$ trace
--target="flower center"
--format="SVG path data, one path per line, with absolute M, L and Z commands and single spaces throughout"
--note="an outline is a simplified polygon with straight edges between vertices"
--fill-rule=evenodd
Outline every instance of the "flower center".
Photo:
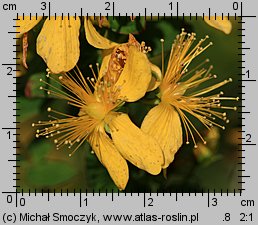
M 107 111 L 106 107 L 102 104 L 98 102 L 94 102 L 96 103 L 91 103 L 86 106 L 82 109 L 84 111 L 85 110 L 88 115 L 98 120 L 100 120 L 104 119 L 107 113 Z
M 180 97 L 184 95 L 187 89 L 187 86 L 182 83 L 177 83 L 179 84 L 171 85 L 165 85 L 161 86 L 160 90 L 161 96 L 161 100 L 164 102 L 170 102 L 174 100 L 178 100 Z

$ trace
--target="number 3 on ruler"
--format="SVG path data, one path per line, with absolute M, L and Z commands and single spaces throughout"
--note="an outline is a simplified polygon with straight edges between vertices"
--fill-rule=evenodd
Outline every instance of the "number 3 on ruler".
M 41 10 L 46 10 L 47 8 L 47 2 L 41 2 Z
M 211 205 L 213 206 L 217 206 L 218 203 L 217 198 L 216 199 L 215 197 L 211 199 Z

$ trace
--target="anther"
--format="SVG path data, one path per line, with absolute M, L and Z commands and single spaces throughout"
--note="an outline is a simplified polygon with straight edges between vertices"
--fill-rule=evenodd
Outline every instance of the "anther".
M 32 127 L 36 126 L 35 125 L 35 123 L 32 123 Z
M 51 107 L 48 107 L 47 110 L 49 112 L 52 110 Z

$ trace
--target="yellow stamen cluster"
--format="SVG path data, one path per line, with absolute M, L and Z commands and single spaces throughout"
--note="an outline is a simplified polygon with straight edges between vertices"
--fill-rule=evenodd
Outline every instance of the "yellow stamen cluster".
M 53 114 L 49 115 L 50 121 L 40 121 L 31 125 L 34 127 L 46 127 L 42 129 L 37 129 L 36 133 L 36 137 L 45 136 L 46 138 L 55 137 L 54 141 L 57 150 L 66 145 L 70 150 L 75 144 L 76 146 L 70 156 L 74 153 L 93 131 L 97 124 L 102 123 L 105 117 L 110 111 L 115 109 L 123 104 L 123 100 L 118 98 L 119 94 L 119 88 L 114 87 L 114 82 L 108 81 L 104 78 L 100 80 L 97 80 L 97 76 L 94 71 L 91 65 L 89 66 L 92 71 L 93 77 L 88 77 L 85 79 L 78 68 L 72 72 L 75 74 L 65 73 L 56 79 L 51 76 L 48 69 L 46 77 L 54 83 L 60 84 L 67 91 L 64 91 L 58 87 L 45 81 L 43 78 L 39 81 L 45 85 L 39 88 L 46 91 L 48 95 L 51 95 L 68 101 L 68 104 L 78 107 L 80 109 L 79 116 L 72 116 L 58 111 L 48 107 L 47 111 Z M 97 63 L 97 70 L 99 74 L 99 66 Z
M 146 54 L 151 51 L 152 51 L 151 47 L 147 46 L 146 45 L 144 41 L 142 41 L 140 47 L 141 52 L 142 52 Z
M 194 33 L 188 34 L 182 30 L 181 34 L 177 36 L 175 41 L 172 46 L 172 50 L 169 58 L 168 67 L 163 80 L 160 86 L 161 97 L 161 101 L 168 103 L 176 109 L 180 117 L 186 132 L 186 144 L 189 144 L 189 137 L 190 135 L 196 148 L 197 146 L 193 133 L 193 131 L 198 135 L 205 145 L 206 142 L 195 126 L 187 116 L 191 115 L 198 119 L 206 128 L 210 129 L 210 127 L 215 126 L 225 129 L 225 127 L 216 122 L 216 118 L 220 119 L 228 123 L 229 121 L 226 116 L 226 112 L 220 112 L 216 109 L 227 109 L 236 110 L 236 107 L 228 107 L 221 104 L 221 100 L 239 100 L 239 98 L 226 97 L 222 97 L 224 93 L 221 90 L 218 94 L 206 95 L 232 81 L 232 79 L 225 80 L 204 88 L 200 88 L 199 86 L 207 81 L 218 78 L 217 76 L 211 74 L 212 66 L 207 69 L 198 69 L 210 60 L 206 60 L 202 63 L 190 71 L 188 71 L 188 67 L 194 58 L 200 54 L 212 44 L 211 42 L 204 47 L 201 46 L 208 37 L 201 39 L 195 47 L 191 48 L 196 38 Z M 164 69 L 164 51 L 162 54 L 163 67 Z M 164 40 L 161 40 L 162 46 L 163 50 Z

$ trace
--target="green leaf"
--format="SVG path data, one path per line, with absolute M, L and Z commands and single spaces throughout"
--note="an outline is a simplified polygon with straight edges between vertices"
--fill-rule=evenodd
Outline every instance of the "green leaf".
M 133 21 L 128 20 L 128 18 L 124 17 L 120 17 L 120 19 L 116 18 L 114 20 L 110 20 L 110 27 L 112 30 L 113 31 L 122 34 L 127 34 L 131 33 L 133 34 L 137 34 L 142 31 L 145 26 L 146 22 L 144 18 L 144 17 L 137 18 Z
M 40 111 L 40 107 L 43 102 L 43 100 L 41 99 L 31 99 L 24 97 L 20 97 L 19 100 L 20 103 L 17 106 L 17 108 L 20 108 L 21 106 L 21 111 L 19 119 L 21 120 L 19 121 L 24 121 L 32 117 L 33 116 L 37 115 Z
M 166 21 L 160 21 L 157 28 L 159 29 L 160 34 L 162 34 L 162 38 L 166 41 L 164 41 L 164 50 L 169 54 L 171 50 L 172 43 L 173 43 L 175 38 L 178 33 L 178 31 L 170 22 Z M 161 53 L 161 44 L 160 39 L 155 39 L 155 47 L 153 50 L 153 54 L 156 55 L 160 53 Z
M 61 90 L 61 85 L 58 81 L 58 75 L 50 75 L 52 79 L 46 77 L 46 73 L 40 72 L 42 73 L 37 73 L 32 75 L 29 79 L 26 85 L 25 93 L 27 97 L 33 98 L 38 97 L 36 98 L 53 97 L 53 95 L 48 95 L 46 91 L 42 89 L 46 89 L 50 91 L 50 92 L 56 89 L 50 86 L 53 86 Z M 48 84 L 45 83 L 47 82 Z
M 37 186 L 51 186 L 66 182 L 70 179 L 76 175 L 76 170 L 65 162 L 44 162 L 46 163 L 37 164 L 31 167 L 27 174 L 27 176 L 28 182 Z
M 49 141 L 43 140 L 45 141 L 40 141 L 35 143 L 31 145 L 30 150 L 31 155 L 32 159 L 35 164 L 40 162 L 40 161 L 44 159 L 44 158 L 50 150 L 50 149 L 54 149 L 53 143 L 52 145 Z
M 237 179 L 236 174 L 232 174 L 232 168 L 234 168 L 235 164 L 234 160 L 230 161 L 224 158 L 220 158 L 212 162 L 207 165 L 206 163 L 199 166 L 198 166 L 194 172 L 195 177 L 199 180 L 199 182 L 200 186 L 204 188 L 221 189 L 225 189 L 229 188 L 229 184 L 233 179 Z
M 46 73 L 38 73 L 31 75 L 31 76 L 27 82 L 26 85 L 25 93 L 27 97 L 33 98 L 34 97 L 41 97 L 41 98 L 45 97 L 45 92 L 42 90 L 40 90 L 41 85 L 42 87 L 42 82 L 41 84 L 40 79 L 44 79 L 42 80 L 46 81 Z

